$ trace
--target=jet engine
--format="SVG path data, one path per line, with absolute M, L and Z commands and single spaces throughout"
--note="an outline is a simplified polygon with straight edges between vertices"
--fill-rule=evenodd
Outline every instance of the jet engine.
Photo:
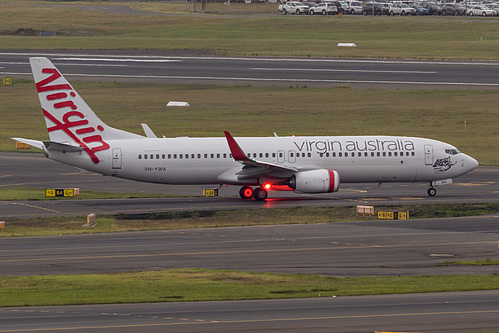
M 323 193 L 334 192 L 338 191 L 340 182 L 340 178 L 338 172 L 334 170 L 320 169 L 316 170 L 303 171 L 299 172 L 294 175 L 290 182 L 290 186 L 294 191 L 304 193 Z

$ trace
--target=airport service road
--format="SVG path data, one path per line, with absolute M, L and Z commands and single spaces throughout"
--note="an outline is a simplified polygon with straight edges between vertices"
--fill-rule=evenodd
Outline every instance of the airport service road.
M 499 89 L 499 62 L 453 61 L 425 61 L 358 59 L 302 58 L 226 57 L 181 54 L 177 51 L 62 51 L 4 52 L 0 53 L 0 75 L 16 78 L 32 78 L 28 58 L 35 56 L 48 56 L 69 80 L 113 81 L 210 84 L 240 84 L 294 86 L 300 85 L 329 87 L 349 84 L 353 88 L 399 89 Z
M 486 332 L 499 331 L 499 291 L 366 296 L 272 300 L 218 302 L 201 302 L 70 306 L 15 308 L 0 308 L 0 333 L 17 332 L 135 332 L 141 330 L 148 332 L 309 332 L 422 332 L 456 333 L 465 332 Z
M 2 238 L 0 244 L 0 276 L 10 276 L 103 273 L 197 267 L 201 268 L 261 272 L 290 273 L 310 273 L 334 276 L 380 276 L 462 274 L 499 274 L 498 266 L 439 265 L 447 261 L 498 258 L 499 214 L 488 216 L 399 221 L 380 221 L 295 225 L 211 228 L 100 234 L 88 234 L 39 237 L 20 237 Z
M 454 180 L 454 184 L 437 187 L 437 196 L 429 197 L 426 193 L 428 184 L 394 183 L 384 183 L 379 188 L 377 184 L 341 184 L 339 193 L 302 195 L 291 192 L 270 192 L 267 202 L 245 201 L 239 198 L 237 186 L 223 187 L 219 190 L 220 197 L 201 197 L 204 186 L 189 186 L 150 184 L 114 178 L 80 170 L 45 158 L 41 153 L 26 154 L 18 153 L 0 153 L 1 165 L 0 188 L 11 187 L 29 187 L 36 188 L 43 193 L 45 188 L 79 188 L 83 191 L 97 191 L 131 193 L 157 193 L 188 197 L 108 200 L 87 200 L 73 199 L 69 200 L 17 201 L 0 201 L 0 220 L 7 220 L 11 218 L 26 218 L 42 216 L 85 216 L 90 213 L 104 214 L 129 213 L 149 213 L 171 211 L 233 209 L 272 208 L 285 208 L 301 206 L 353 206 L 359 204 L 381 205 L 408 204 L 458 203 L 499 202 L 499 167 L 480 167 L 470 173 Z

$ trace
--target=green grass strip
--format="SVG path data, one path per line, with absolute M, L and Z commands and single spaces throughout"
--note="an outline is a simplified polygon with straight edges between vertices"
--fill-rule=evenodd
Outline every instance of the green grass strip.
M 0 237 L 19 236 L 37 236 L 67 234 L 161 230 L 196 228 L 206 228 L 236 226 L 275 225 L 284 224 L 302 224 L 361 221 L 378 221 L 376 216 L 370 217 L 362 217 L 356 216 L 356 207 L 300 207 L 280 209 L 261 209 L 165 212 L 145 214 L 121 214 L 114 216 L 97 216 L 97 224 L 94 228 L 84 227 L 86 216 L 64 217 L 51 217 L 24 219 L 5 219 L 5 231 L 0 233 Z M 495 203 L 483 204 L 449 204 L 427 205 L 376 206 L 376 211 L 410 211 L 410 219 L 419 218 L 437 218 L 481 215 L 499 213 L 499 204 Z
M 170 270 L 109 274 L 13 277 L 0 278 L 2 288 L 1 307 L 12 306 L 38 306 L 82 304 L 189 301 L 209 301 L 319 297 L 438 292 L 483 290 L 495 290 L 499 285 L 499 275 L 479 276 L 466 275 L 456 276 L 426 276 L 338 278 L 316 275 L 257 273 L 195 269 L 168 269 Z
M 0 189 L 0 201 L 10 201 L 14 200 L 18 201 L 37 200 L 67 200 L 90 199 L 118 199 L 141 198 L 153 198 L 176 197 L 181 197 L 177 195 L 172 195 L 149 193 L 125 193 L 111 192 L 89 191 L 80 191 L 79 196 L 75 197 L 47 197 L 45 194 L 45 188 L 17 187 L 5 187 Z
M 499 259 L 484 259 L 486 260 L 481 260 L 463 261 L 459 261 L 445 262 L 440 264 L 440 266 L 448 266 L 461 265 L 482 266 L 499 265 Z

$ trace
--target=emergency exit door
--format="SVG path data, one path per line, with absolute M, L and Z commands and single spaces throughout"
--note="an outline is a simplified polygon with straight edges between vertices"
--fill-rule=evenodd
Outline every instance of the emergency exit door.
M 115 169 L 121 169 L 122 165 L 122 153 L 120 148 L 113 148 L 112 153 L 112 168 Z

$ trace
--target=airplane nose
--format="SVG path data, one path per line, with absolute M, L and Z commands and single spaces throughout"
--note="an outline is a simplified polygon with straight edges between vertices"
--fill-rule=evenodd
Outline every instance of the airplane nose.
M 473 170 L 478 167 L 479 164 L 477 160 L 472 157 L 468 155 L 466 155 L 465 165 L 468 170 L 469 171 Z

